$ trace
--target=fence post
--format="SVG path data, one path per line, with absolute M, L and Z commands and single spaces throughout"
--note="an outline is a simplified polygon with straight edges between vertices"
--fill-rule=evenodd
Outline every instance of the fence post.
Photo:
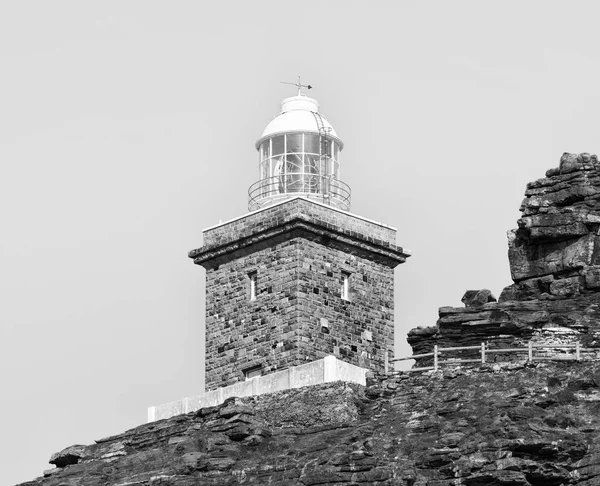
M 533 362 L 533 342 L 530 340 L 528 343 L 528 358 L 529 362 Z
M 481 344 L 481 363 L 484 364 L 485 364 L 486 360 L 485 349 L 485 344 L 483 341 Z
M 385 352 L 384 365 L 384 369 L 385 375 L 388 375 L 389 363 L 389 351 L 386 347 Z
M 579 361 L 581 360 L 581 354 L 580 343 L 581 342 L 577 341 L 576 346 L 576 360 Z
M 434 371 L 437 371 L 438 369 L 438 346 L 436 345 L 434 345 Z

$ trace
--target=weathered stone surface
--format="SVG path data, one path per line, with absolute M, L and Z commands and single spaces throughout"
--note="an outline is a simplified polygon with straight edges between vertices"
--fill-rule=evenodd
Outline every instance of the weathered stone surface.
M 552 295 L 568 297 L 573 296 L 578 293 L 582 284 L 582 278 L 578 276 L 574 276 L 576 277 L 565 278 L 553 281 L 550 285 L 550 292 Z
M 344 484 L 389 486 L 444 485 L 597 485 L 600 481 L 600 363 L 547 363 L 536 367 L 460 369 L 426 374 L 402 374 L 374 379 L 368 388 L 338 382 L 252 398 L 232 399 L 218 407 L 147 424 L 87 446 L 79 462 L 58 468 L 21 486 L 130 486 L 313 485 L 339 486 Z M 109 455 L 109 451 L 121 451 L 121 455 Z
M 408 338 L 415 354 L 430 353 L 434 344 L 443 347 L 470 346 L 485 342 L 492 347 L 507 347 L 524 346 L 531 339 L 548 344 L 571 344 L 578 341 L 589 347 L 600 348 L 600 171 L 600 167 L 596 155 L 585 154 L 563 154 L 559 168 L 549 170 L 545 178 L 529 183 L 521 206 L 522 216 L 517 222 L 518 228 L 508 232 L 508 256 L 513 283 L 505 288 L 500 295 L 499 302 L 473 306 L 469 304 L 472 292 L 468 291 L 463 298 L 466 308 L 440 308 L 438 324 L 424 333 L 422 329 L 410 330 Z M 494 355 L 496 360 L 511 359 L 508 355 Z M 417 366 L 425 365 L 428 359 L 421 359 Z
M 585 267 L 596 263 L 597 255 L 600 250 L 598 236 L 594 234 L 590 234 L 569 240 L 561 240 L 556 242 L 536 244 L 531 244 L 519 235 L 519 230 L 512 230 L 509 234 L 509 260 L 512 278 L 516 282 L 529 278 L 553 274 L 558 275 L 570 271 L 579 271 Z
M 564 153 L 560 161 L 559 170 L 561 174 L 565 174 L 576 171 L 597 167 L 598 160 L 596 155 L 591 155 L 588 153 L 584 153 L 577 155 L 576 154 Z
M 583 269 L 583 274 L 585 282 L 585 287 L 589 289 L 600 289 L 600 266 L 590 266 Z
M 494 302 L 497 300 L 492 294 L 490 290 L 486 289 L 480 290 L 467 290 L 463 296 L 461 300 L 466 307 L 475 307 L 483 305 L 490 302 Z
M 69 465 L 76 464 L 85 456 L 86 452 L 86 446 L 80 445 L 73 445 L 59 452 L 53 454 L 48 462 L 57 466 L 58 467 L 63 467 Z

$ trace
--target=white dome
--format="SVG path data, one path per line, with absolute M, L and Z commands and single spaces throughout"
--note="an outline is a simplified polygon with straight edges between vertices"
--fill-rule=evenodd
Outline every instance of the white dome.
M 319 125 L 322 119 L 323 126 L 327 131 L 329 135 L 337 139 L 337 134 L 330 123 L 326 120 L 324 116 L 318 113 L 318 104 L 316 100 L 304 95 L 300 95 L 284 99 L 281 104 L 281 113 L 276 116 L 266 127 L 256 145 L 258 147 L 263 139 L 274 134 L 293 132 L 310 132 L 319 133 Z

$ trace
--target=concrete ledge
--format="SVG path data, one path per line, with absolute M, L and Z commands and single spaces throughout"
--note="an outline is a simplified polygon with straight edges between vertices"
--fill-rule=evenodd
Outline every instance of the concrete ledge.
M 191 397 L 187 397 L 173 402 L 148 408 L 148 422 L 165 419 L 178 415 L 196 411 L 201 408 L 219 405 L 231 397 L 244 397 L 275 392 L 336 381 L 343 381 L 366 385 L 366 374 L 368 370 L 339 360 L 334 356 L 327 356 L 325 358 L 277 372 L 261 376 Z

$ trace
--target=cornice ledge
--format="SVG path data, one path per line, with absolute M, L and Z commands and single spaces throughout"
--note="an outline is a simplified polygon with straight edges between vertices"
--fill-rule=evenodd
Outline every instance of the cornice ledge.
M 396 245 L 371 238 L 362 237 L 358 234 L 348 235 L 334 229 L 333 225 L 324 226 L 312 223 L 301 217 L 243 238 L 219 245 L 208 245 L 189 252 L 188 256 L 193 259 L 194 263 L 208 268 L 212 268 L 231 258 L 236 258 L 241 254 L 245 254 L 265 248 L 271 244 L 289 239 L 291 233 L 297 233 L 297 236 L 303 236 L 313 240 L 318 239 L 323 240 L 327 243 L 345 250 L 351 254 L 357 254 L 393 267 L 403 262 L 411 255 L 404 252 L 402 248 Z

